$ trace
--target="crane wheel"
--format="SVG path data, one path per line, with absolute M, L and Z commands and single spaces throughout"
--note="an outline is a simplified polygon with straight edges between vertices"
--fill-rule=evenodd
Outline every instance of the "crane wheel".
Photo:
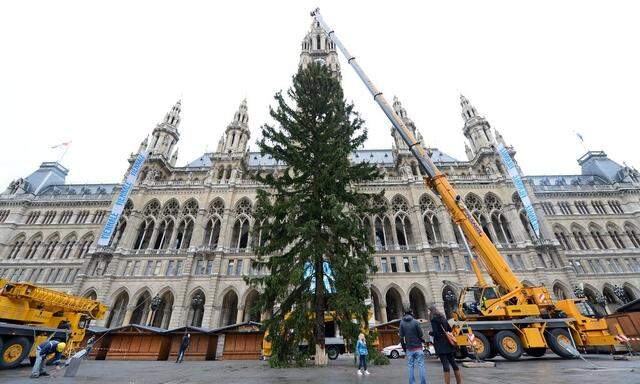
M 13 337 L 4 341 L 2 348 L 0 350 L 0 369 L 7 369 L 16 367 L 29 355 L 32 345 L 32 341 L 25 337 Z
M 544 356 L 546 352 L 546 348 L 542 347 L 538 347 L 540 348 L 527 348 L 526 347 L 525 352 L 528 356 L 535 357 L 540 357 Z
M 549 347 L 554 353 L 563 358 L 569 359 L 575 357 L 568 351 L 567 351 L 564 345 L 572 345 L 571 336 L 568 330 L 564 328 L 556 328 L 549 331 L 546 336 L 546 340 Z
M 490 356 L 492 349 L 491 345 L 489 341 L 485 335 L 480 332 L 475 331 L 474 334 L 475 338 L 474 341 L 475 353 L 478 360 L 483 360 Z M 473 354 L 473 348 L 471 352 Z
M 518 360 L 521 356 L 523 352 L 523 347 L 522 343 L 520 339 L 514 332 L 508 330 L 504 330 L 495 334 L 493 341 L 493 346 L 503 358 L 513 361 Z

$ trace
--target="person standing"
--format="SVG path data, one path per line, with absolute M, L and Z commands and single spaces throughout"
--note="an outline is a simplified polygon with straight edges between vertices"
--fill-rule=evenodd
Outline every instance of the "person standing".
M 190 343 L 190 333 L 188 333 L 183 336 L 180 346 L 178 356 L 176 363 L 180 363 L 183 361 L 185 352 L 188 347 Z
M 411 308 L 406 308 L 404 311 L 405 314 L 400 323 L 399 336 L 407 357 L 407 361 L 409 377 L 409 384 L 415 384 L 414 371 L 415 364 L 417 364 L 419 372 L 420 384 L 427 384 L 427 381 L 425 371 L 425 364 L 423 348 L 423 332 L 417 320 L 413 319 Z
M 443 314 L 437 309 L 435 305 L 430 305 L 429 309 L 429 316 L 432 328 L 431 334 L 434 340 L 434 345 L 435 351 L 439 358 L 442 364 L 444 373 L 444 380 L 445 384 L 450 384 L 450 370 L 453 369 L 457 384 L 462 384 L 462 380 L 461 373 L 455 359 L 455 355 L 456 349 L 449 341 L 445 332 L 451 332 L 451 327 Z
M 41 376 L 50 376 L 46 371 L 46 360 L 48 355 L 54 353 L 55 354 L 52 360 L 52 364 L 58 364 L 62 356 L 62 353 L 66 347 L 66 343 L 55 340 L 46 341 L 38 345 L 36 352 L 36 359 L 34 365 L 32 369 L 31 378 L 37 378 Z
M 364 334 L 360 333 L 358 337 L 358 340 L 356 344 L 356 352 L 359 358 L 359 368 L 357 372 L 358 376 L 364 374 L 368 375 L 371 373 L 367 369 L 367 365 L 368 349 L 365 338 Z

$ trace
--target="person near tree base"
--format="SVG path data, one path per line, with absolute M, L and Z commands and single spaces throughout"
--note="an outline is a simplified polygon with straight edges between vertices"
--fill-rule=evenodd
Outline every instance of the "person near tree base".
M 420 384 L 427 384 L 425 369 L 425 364 L 423 346 L 423 332 L 418 321 L 413 318 L 412 311 L 410 308 L 405 308 L 404 312 L 405 314 L 400 323 L 399 335 L 403 349 L 406 352 L 409 377 L 409 384 L 415 384 L 414 371 L 415 364 L 417 364 L 419 372 Z
M 190 333 L 188 333 L 183 336 L 180 346 L 178 356 L 176 362 L 177 363 L 182 363 L 183 359 L 184 359 L 184 355 L 190 343 Z
M 432 330 L 430 333 L 434 340 L 434 345 L 435 351 L 439 358 L 442 364 L 444 373 L 444 380 L 445 384 L 450 384 L 450 370 L 453 369 L 457 384 L 462 384 L 462 380 L 461 373 L 455 359 L 455 348 L 449 341 L 445 332 L 451 332 L 451 327 L 443 314 L 437 309 L 435 305 L 431 305 L 428 309 Z
M 62 353 L 66 347 L 66 343 L 55 340 L 46 341 L 38 345 L 36 352 L 36 358 L 30 378 L 37 378 L 41 376 L 50 376 L 46 371 L 46 360 L 48 355 L 53 353 L 55 354 L 51 362 L 53 364 L 59 364 L 62 356 Z

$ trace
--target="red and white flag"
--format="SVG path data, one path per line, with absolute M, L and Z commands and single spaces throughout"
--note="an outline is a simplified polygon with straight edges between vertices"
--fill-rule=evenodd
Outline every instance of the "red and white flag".
M 71 141 L 67 141 L 69 142 L 65 142 L 49 147 L 52 149 L 63 147 L 68 147 L 71 143 Z

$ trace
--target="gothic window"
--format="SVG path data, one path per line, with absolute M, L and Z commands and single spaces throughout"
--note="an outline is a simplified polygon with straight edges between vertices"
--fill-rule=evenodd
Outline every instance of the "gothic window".
M 85 210 L 81 211 L 80 211 L 76 217 L 75 223 L 78 224 L 84 224 L 86 221 L 89 215 L 89 211 Z
M 165 218 L 161 223 L 158 229 L 155 244 L 153 248 L 156 249 L 164 249 L 168 248 L 171 238 L 173 232 L 174 222 L 171 218 Z
M 573 248 L 571 244 L 570 239 L 565 229 L 560 226 L 556 226 L 555 228 L 554 226 L 554 234 L 559 243 L 563 246 L 565 250 L 572 250 Z
M 591 204 L 597 214 L 606 214 L 607 212 L 604 203 L 603 203 L 600 201 L 592 201 Z
M 76 238 L 75 234 L 71 234 L 66 237 L 62 242 L 62 249 L 58 257 L 58 258 L 63 259 L 67 259 L 72 251 L 73 247 L 74 246 L 76 242 Z
M 589 230 L 592 238 L 599 249 L 608 249 L 608 246 L 603 235 L 602 234 L 602 230 L 596 225 L 592 223 L 589 226 Z
M 10 213 L 10 211 L 8 210 L 0 210 L 0 223 L 4 223 L 8 217 Z
M 625 231 L 628 238 L 632 245 L 636 248 L 640 248 L 640 233 L 636 227 L 634 225 L 630 223 L 626 223 L 625 226 Z
M 232 249 L 240 250 L 244 250 L 248 246 L 249 232 L 249 227 L 250 225 L 248 217 L 244 216 L 244 215 L 237 218 L 234 224 L 232 233 L 231 246 Z
M 496 195 L 492 193 L 488 193 L 485 197 L 484 203 L 486 208 L 488 212 L 490 212 L 494 210 L 499 210 L 502 208 L 502 204 L 498 197 Z
M 398 214 L 395 219 L 396 235 L 398 241 L 398 245 L 403 248 L 406 248 L 413 243 L 412 229 L 410 221 L 406 215 L 402 214 Z
M 400 211 L 404 212 L 408 212 L 409 208 L 407 200 L 403 197 L 401 196 L 397 196 L 393 198 L 392 203 L 392 208 L 394 212 L 400 212 Z
M 376 216 L 374 222 L 375 239 L 376 245 L 375 243 L 376 249 L 384 249 L 388 246 L 393 245 L 392 234 L 392 230 L 390 221 L 388 217 L 384 216 Z
M 618 227 L 611 223 L 607 225 L 607 229 L 608 233 L 614 244 L 617 248 L 621 249 L 625 248 L 625 245 L 620 235 L 620 231 Z
M 251 215 L 252 208 L 252 204 L 251 203 L 248 199 L 244 198 L 237 203 L 236 208 L 236 214 L 242 214 Z
M 183 219 L 178 227 L 176 238 L 175 249 L 187 249 L 190 245 L 191 238 L 192 236 L 194 224 L 193 219 L 189 217 Z
M 421 211 L 424 213 L 428 211 L 435 212 L 436 210 L 436 206 L 434 201 L 430 196 L 425 194 L 420 199 L 419 203 Z
M 254 244 L 257 246 L 263 246 L 265 245 L 267 241 L 267 237 L 262 228 L 265 222 L 264 220 L 258 225 L 254 225 L 253 232 L 253 237 L 252 244 Z
M 548 215 L 554 215 L 556 214 L 555 209 L 552 203 L 548 202 L 542 202 L 541 205 L 544 213 Z
M 134 249 L 147 249 L 152 238 L 155 223 L 152 217 L 148 217 L 140 224 L 134 247 Z
M 146 205 L 143 210 L 143 215 L 147 217 L 151 216 L 152 217 L 156 217 L 159 215 L 160 209 L 160 205 L 159 201 L 155 199 L 146 204 Z
M 189 310 L 187 316 L 187 325 L 195 327 L 201 327 L 203 318 L 205 301 L 205 295 L 201 290 L 197 290 L 191 297 L 188 304 L 189 306 Z
M 56 234 L 52 234 L 45 242 L 44 249 L 42 254 L 41 257 L 43 259 L 50 259 L 55 251 L 56 248 L 59 242 L 59 236 Z
M 193 217 L 196 217 L 199 207 L 197 201 L 194 199 L 190 199 L 190 200 L 183 204 L 182 210 L 181 212 L 183 216 L 185 216 L 189 215 Z
M 207 221 L 205 228 L 204 245 L 211 248 L 216 248 L 218 244 L 220 233 L 221 223 L 219 218 L 214 216 Z
M 126 229 L 127 223 L 126 218 L 122 217 L 120 218 L 110 242 L 109 246 L 113 247 L 117 247 Z
M 118 327 L 122 325 L 126 312 L 129 299 L 127 292 L 121 292 L 116 298 L 113 305 L 112 305 L 110 313 L 106 323 L 106 327 L 109 328 Z
M 587 204 L 583 201 L 575 201 L 574 204 L 577 210 L 580 214 L 590 214 Z
M 525 212 L 520 212 L 519 215 L 520 220 L 530 240 L 534 240 L 535 239 L 534 235 L 534 231 L 527 216 Z
M 40 211 L 34 211 L 36 212 L 31 212 L 27 217 L 26 224 L 36 224 L 37 221 L 40 215 Z
M 469 193 L 465 198 L 465 204 L 470 211 L 478 211 L 482 210 L 482 203 L 479 197 L 473 193 Z
M 582 228 L 575 224 L 572 227 L 572 231 L 573 237 L 576 243 L 581 250 L 585 250 L 590 249 L 589 243 L 587 241 L 586 237 Z
M 573 213 L 572 209 L 569 203 L 565 201 L 561 201 L 563 202 L 559 202 L 558 205 L 563 215 L 572 215 Z
M 423 216 L 423 220 L 425 227 L 425 231 L 427 236 L 427 240 L 430 246 L 443 240 L 440 233 L 439 222 L 437 216 L 432 212 L 425 212 Z
M 207 211 L 209 215 L 217 215 L 221 218 L 223 216 L 224 212 L 224 203 L 222 200 L 218 198 L 213 201 L 209 206 Z
M 486 217 L 485 215 L 476 212 L 474 216 L 479 223 L 483 230 L 483 231 L 492 242 L 496 242 L 495 241 L 491 232 L 489 228 L 489 222 Z
M 32 237 L 29 241 L 27 245 L 26 252 L 24 256 L 25 259 L 32 259 L 38 250 L 39 247 L 42 242 L 42 235 L 40 234 L 36 234 L 36 235 Z
M 85 235 L 84 235 L 80 241 L 79 244 L 76 257 L 79 258 L 83 258 L 87 253 L 94 240 L 94 236 L 93 233 L 89 233 Z
M 613 213 L 622 214 L 624 213 L 623 208 L 622 210 L 621 204 L 617 201 L 615 201 L 611 200 L 613 201 L 608 201 L 608 204 L 611 209 Z
M 163 216 L 170 216 L 177 217 L 179 210 L 179 205 L 177 200 L 173 199 L 164 204 L 162 211 Z
M 171 318 L 174 300 L 173 294 L 169 291 L 166 291 L 160 298 L 160 304 L 153 313 L 153 317 L 151 323 L 152 326 L 160 328 L 168 328 Z

